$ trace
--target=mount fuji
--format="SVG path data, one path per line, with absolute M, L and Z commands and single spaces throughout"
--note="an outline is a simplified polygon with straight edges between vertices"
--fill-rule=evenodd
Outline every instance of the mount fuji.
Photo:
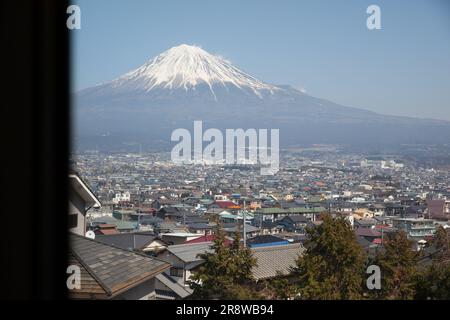
M 448 143 L 450 135 L 450 122 L 383 115 L 366 110 L 339 105 L 329 101 L 310 96 L 290 86 L 270 84 L 259 80 L 237 68 L 224 58 L 209 53 L 199 47 L 183 44 L 169 49 L 135 69 L 114 80 L 82 90 L 74 94 L 75 141 L 78 148 L 102 147 L 106 150 L 122 150 L 127 146 L 139 144 L 154 148 L 168 149 L 171 145 L 170 137 L 172 131 L 177 128 L 191 129 L 194 120 L 202 120 L 204 128 L 234 129 L 241 128 L 280 128 L 280 143 L 284 146 L 319 143 L 378 146 L 408 144 Z

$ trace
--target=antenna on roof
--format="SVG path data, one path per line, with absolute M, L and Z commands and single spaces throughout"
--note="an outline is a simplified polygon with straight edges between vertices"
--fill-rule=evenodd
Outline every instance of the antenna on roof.
M 86 238 L 95 239 L 95 235 L 94 231 L 90 230 L 88 230 L 85 234 L 85 236 Z

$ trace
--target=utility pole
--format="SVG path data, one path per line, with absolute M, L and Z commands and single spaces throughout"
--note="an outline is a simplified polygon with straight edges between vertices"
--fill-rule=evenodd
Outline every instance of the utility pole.
M 246 201 L 244 198 L 244 202 L 243 219 L 243 224 L 244 222 L 243 229 L 243 234 L 244 244 L 244 248 L 246 248 Z
M 261 214 L 260 229 L 260 234 L 262 234 L 263 226 L 263 215 L 261 210 L 260 216 Z
M 140 228 L 141 214 L 140 209 L 139 208 L 138 217 L 138 221 L 137 226 L 138 232 Z M 133 233 L 133 237 L 134 247 L 135 245 L 135 236 Z

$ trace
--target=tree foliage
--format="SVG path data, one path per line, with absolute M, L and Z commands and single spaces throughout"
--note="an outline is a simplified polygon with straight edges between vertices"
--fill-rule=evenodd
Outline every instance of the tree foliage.
M 432 242 L 432 246 L 436 250 L 432 257 L 433 257 L 431 265 L 421 271 L 416 277 L 415 294 L 414 298 L 419 299 L 446 300 L 450 299 L 450 240 L 447 231 L 441 226 L 439 226 L 436 231 L 435 236 Z
M 434 260 L 438 262 L 442 262 L 447 261 L 450 259 L 450 238 L 448 235 L 447 231 L 441 226 L 439 226 L 436 230 L 436 231 L 432 244 L 435 248 L 436 249 L 436 253 L 434 256 Z
M 357 242 L 356 237 L 349 223 L 345 220 L 341 218 L 332 218 L 326 215 L 323 219 L 322 224 L 314 228 L 307 228 L 307 233 L 309 244 L 305 254 L 297 260 L 297 266 L 296 271 L 298 279 L 296 286 L 300 299 L 360 299 L 362 295 L 366 257 L 364 252 Z
M 432 300 L 450 300 L 450 262 L 440 262 L 434 261 L 433 264 L 417 275 L 415 286 L 415 292 L 414 297 L 415 299 Z
M 253 299 L 258 298 L 257 294 L 250 289 L 247 285 L 253 280 L 252 269 L 256 262 L 248 248 L 244 248 L 241 243 L 239 230 L 235 235 L 235 239 L 231 245 L 227 246 L 225 242 L 225 235 L 219 223 L 216 228 L 214 242 L 212 246 L 213 252 L 201 254 L 200 257 L 205 261 L 194 274 L 191 278 L 190 284 L 192 289 L 194 289 L 193 298 L 202 299 Z
M 268 279 L 262 281 L 264 288 L 261 290 L 264 296 L 264 299 L 277 300 L 286 300 L 295 297 L 295 288 L 292 284 L 292 276 L 287 276 L 279 271 L 277 271 L 275 277 Z
M 408 239 L 406 233 L 402 231 L 398 231 L 391 235 L 387 236 L 384 242 L 384 250 L 378 254 L 375 261 L 381 270 L 381 290 L 377 292 L 378 298 L 387 299 L 412 299 L 414 295 L 414 280 L 417 274 L 417 265 L 421 254 L 413 249 L 413 241 Z

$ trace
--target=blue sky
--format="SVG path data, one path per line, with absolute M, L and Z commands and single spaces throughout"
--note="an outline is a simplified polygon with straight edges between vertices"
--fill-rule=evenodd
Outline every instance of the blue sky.
M 72 86 L 74 91 L 110 80 L 136 67 L 169 48 L 183 43 L 199 45 L 209 52 L 222 55 L 243 70 L 264 81 L 276 84 L 286 84 L 305 89 L 308 94 L 345 105 L 372 110 L 380 113 L 450 120 L 450 2 L 445 0 L 397 0 L 393 1 L 365 0 L 318 1 L 282 0 L 209 1 L 203 0 L 180 1 L 100 0 L 74 1 L 81 9 L 81 30 L 72 30 Z M 380 5 L 382 30 L 369 31 L 366 26 L 366 8 L 371 4 Z

